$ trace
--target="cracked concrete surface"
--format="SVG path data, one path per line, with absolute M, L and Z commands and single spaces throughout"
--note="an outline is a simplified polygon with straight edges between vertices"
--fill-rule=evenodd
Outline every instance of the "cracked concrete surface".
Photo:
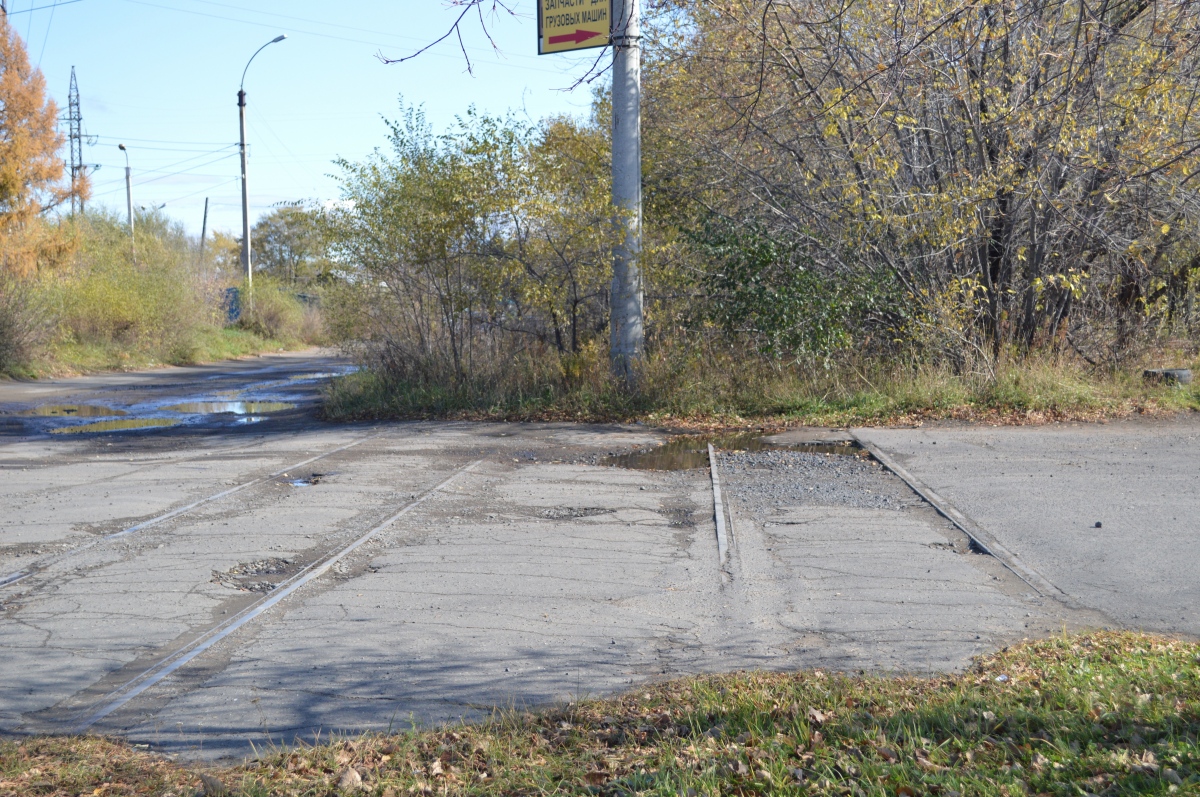
M 484 716 L 498 707 L 531 707 L 688 673 L 809 666 L 924 673 L 962 668 L 977 653 L 1073 619 L 1040 599 L 986 557 L 970 554 L 950 526 L 917 502 L 822 505 L 819 498 L 765 504 L 747 479 L 821 479 L 819 472 L 758 474 L 746 469 L 728 480 L 733 532 L 732 557 L 725 573 L 718 566 L 708 472 L 631 471 L 580 464 L 597 454 L 652 443 L 661 437 L 636 427 L 439 423 L 332 428 L 307 416 L 239 431 L 216 427 L 63 440 L 13 436 L 0 442 L 4 498 L 14 506 L 0 527 L 0 563 L 26 565 L 121 527 L 362 437 L 370 438 L 301 472 L 271 479 L 138 532 L 53 561 L 21 583 L 0 590 L 0 728 L 11 734 L 63 730 L 102 702 L 105 695 L 269 594 L 244 589 L 225 575 L 240 564 L 284 560 L 297 569 L 329 557 L 471 460 L 482 463 L 403 516 L 354 553 L 99 722 L 95 728 L 194 756 L 245 755 L 257 743 Z M 865 470 L 849 488 L 891 495 L 898 489 L 886 473 Z M 292 485 L 313 472 L 326 474 L 312 486 Z M 195 384 L 179 376 L 180 395 L 192 395 Z

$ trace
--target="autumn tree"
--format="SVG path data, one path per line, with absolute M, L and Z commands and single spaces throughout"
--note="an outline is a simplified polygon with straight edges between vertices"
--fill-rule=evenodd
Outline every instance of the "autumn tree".
M 58 206 L 74 193 L 86 195 L 88 189 L 85 178 L 75 185 L 63 182 L 64 164 L 58 154 L 64 139 L 57 131 L 57 106 L 45 94 L 45 80 L 40 70 L 31 67 L 24 44 L 4 16 L 0 14 L 0 249 L 4 267 L 11 272 L 24 273 L 35 267 L 39 256 L 62 245 L 51 232 L 38 225 L 41 215 Z
M 563 357 L 573 357 L 604 337 L 608 326 L 609 255 L 615 235 L 608 189 L 607 138 L 601 126 L 565 118 L 550 119 L 535 125 L 470 112 L 449 133 L 434 135 L 419 112 L 410 110 L 392 129 L 389 148 L 360 163 L 342 162 L 342 201 L 325 212 L 324 226 L 339 279 L 331 291 L 331 317 L 335 334 L 360 341 L 368 358 L 391 376 L 412 382 L 466 385 L 513 377 L 512 358 L 523 355 L 553 370 Z
M 319 223 L 319 214 L 307 207 L 288 205 L 274 209 L 255 224 L 252 241 L 255 269 L 260 270 L 295 287 L 302 287 L 328 273 L 330 264 L 325 252 L 326 245 Z
M 864 0 L 731 0 L 719 3 L 678 2 L 657 29 L 646 70 L 649 157 L 673 157 L 690 176 L 679 197 L 700 204 L 710 216 L 764 234 L 805 268 L 834 280 L 844 274 L 867 276 L 899 297 L 882 340 L 906 338 L 961 357 L 993 359 L 1000 353 L 1065 342 L 1093 361 L 1120 356 L 1139 329 L 1186 306 L 1198 267 L 1200 141 L 1194 109 L 1200 99 L 1200 5 L 1192 0 L 937 0 L 915 3 Z

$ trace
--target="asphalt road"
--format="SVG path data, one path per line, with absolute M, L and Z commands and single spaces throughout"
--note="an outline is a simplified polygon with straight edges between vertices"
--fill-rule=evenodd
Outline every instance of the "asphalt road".
M 244 755 L 265 743 L 486 716 L 496 707 L 529 707 L 621 690 L 664 677 L 757 667 L 932 672 L 962 669 L 972 657 L 1022 637 L 1104 622 L 1103 616 L 1037 594 L 993 558 L 972 553 L 963 535 L 882 468 L 809 454 L 721 458 L 732 539 L 728 560 L 719 559 L 709 470 L 656 471 L 606 467 L 603 456 L 653 447 L 663 436 L 640 427 L 453 423 L 325 424 L 315 414 L 322 380 L 349 367 L 335 358 L 308 353 L 219 365 L 43 383 L 0 383 L 0 731 L 11 734 L 88 730 L 116 734 L 190 756 Z M 104 419 L 161 420 L 173 425 L 120 431 L 58 432 Z

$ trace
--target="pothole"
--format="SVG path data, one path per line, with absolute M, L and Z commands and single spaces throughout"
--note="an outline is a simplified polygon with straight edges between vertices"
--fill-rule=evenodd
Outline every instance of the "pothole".
M 313 472 L 310 476 L 301 478 L 289 479 L 288 484 L 297 487 L 305 487 L 320 484 L 326 478 L 326 474 L 318 473 Z
M 283 581 L 300 569 L 300 564 L 294 560 L 281 558 L 269 558 L 252 562 L 240 563 L 227 571 L 213 571 L 212 582 L 241 591 L 263 593 L 272 591 Z
M 46 405 L 15 413 L 20 416 L 35 417 L 115 417 L 126 416 L 128 412 L 100 405 L 78 404 L 69 405 Z
M 52 429 L 50 434 L 77 434 L 111 432 L 176 426 L 181 422 L 177 419 L 161 418 L 129 418 L 89 423 Z
M 616 510 L 604 508 L 587 508 L 556 507 L 542 510 L 537 514 L 543 518 L 559 520 L 591 517 L 606 514 L 611 514 Z
M 844 456 L 869 457 L 868 453 L 854 441 L 781 443 L 771 442 L 768 437 L 758 433 L 739 433 L 729 435 L 707 436 L 682 436 L 673 438 L 654 448 L 601 458 L 598 464 L 631 469 L 642 469 L 670 471 L 703 468 L 708 466 L 708 444 L 721 451 L 787 451 L 832 456 Z
M 297 405 L 287 402 L 251 401 L 198 401 L 181 403 L 162 407 L 166 411 L 190 414 L 231 414 L 243 416 L 251 416 L 261 413 L 271 413 L 294 409 Z

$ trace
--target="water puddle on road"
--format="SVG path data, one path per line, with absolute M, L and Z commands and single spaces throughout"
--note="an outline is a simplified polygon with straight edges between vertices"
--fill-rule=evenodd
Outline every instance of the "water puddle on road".
M 45 405 L 16 413 L 16 415 L 28 417 L 111 417 L 126 416 L 128 412 L 98 405 L 76 404 L 78 405 Z
M 831 456 L 862 456 L 866 453 L 859 445 L 851 441 L 833 442 L 801 442 L 789 444 L 773 442 L 761 433 L 737 433 L 728 435 L 706 436 L 686 436 L 676 437 L 657 447 L 601 458 L 598 464 L 631 469 L 666 470 L 682 470 L 704 468 L 709 466 L 708 447 L 710 443 L 720 451 L 766 451 L 770 450 L 789 451 Z
M 129 418 L 95 422 L 72 426 L 61 427 L 50 430 L 51 434 L 77 434 L 111 432 L 176 426 L 181 422 L 177 419 L 157 418 Z
M 251 416 L 260 413 L 273 413 L 296 408 L 295 403 L 262 401 L 199 401 L 197 402 L 188 402 L 162 407 L 166 411 L 189 414 L 232 414 L 246 416 Z

